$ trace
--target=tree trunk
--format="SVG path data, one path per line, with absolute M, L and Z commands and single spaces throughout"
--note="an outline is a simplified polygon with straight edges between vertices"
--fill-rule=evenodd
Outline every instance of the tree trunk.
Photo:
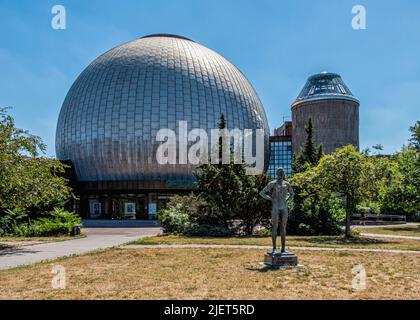
M 346 218 L 345 231 L 345 235 L 348 239 L 351 236 L 350 229 L 351 231 L 350 220 L 351 213 L 346 211 Z
M 352 212 L 351 208 L 351 198 L 347 196 L 346 197 L 346 213 L 345 230 L 345 237 L 348 238 L 351 236 L 351 229 L 350 220 Z

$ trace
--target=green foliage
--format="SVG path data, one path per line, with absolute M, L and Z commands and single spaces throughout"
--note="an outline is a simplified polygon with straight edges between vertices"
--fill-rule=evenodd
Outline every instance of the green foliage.
M 420 149 L 420 120 L 418 121 L 417 121 L 415 125 L 410 127 L 409 129 L 411 133 L 411 138 L 409 139 L 410 145 L 410 147 L 415 149 L 419 151 Z
M 210 225 L 200 225 L 195 227 L 194 227 L 186 232 L 185 235 L 193 237 L 195 236 L 204 237 L 228 237 L 234 235 L 233 231 L 228 228 L 222 226 Z
M 28 215 L 24 212 L 18 211 L 6 210 L 4 214 L 0 217 L 0 236 L 15 235 L 15 234 L 19 235 L 19 226 L 23 224 L 28 222 Z
M 265 174 L 260 175 L 250 175 L 242 176 L 242 180 L 243 182 L 240 203 L 241 210 L 238 214 L 237 217 L 242 223 L 238 226 L 240 231 L 248 235 L 252 235 L 256 225 L 270 226 L 271 210 L 271 202 L 266 200 L 260 196 L 260 192 L 271 180 L 269 176 Z
M 365 155 L 357 151 L 354 146 L 350 145 L 339 149 L 329 155 L 324 156 L 320 161 L 317 167 L 314 168 L 316 178 L 315 179 L 316 183 L 324 190 L 329 193 L 334 194 L 343 199 L 346 212 L 346 236 L 350 236 L 350 218 L 351 214 L 355 213 L 356 205 L 369 196 L 374 187 L 376 182 L 371 179 L 371 167 Z
M 304 235 L 337 235 L 342 233 L 341 226 L 341 222 L 345 215 L 342 205 L 342 201 L 338 199 L 332 194 L 324 190 L 317 181 L 316 170 L 312 167 L 303 173 L 295 174 L 290 181 L 295 192 L 295 196 L 292 205 L 291 212 L 289 216 L 288 225 L 289 234 Z
M 322 145 L 316 146 L 313 141 L 313 128 L 311 119 L 310 118 L 305 129 L 307 136 L 307 140 L 303 147 L 293 161 L 293 169 L 294 175 L 291 181 L 295 193 L 288 224 L 288 232 L 292 234 L 305 235 L 336 235 L 341 233 L 340 224 L 343 218 L 343 211 L 341 207 L 341 201 L 335 198 L 332 194 L 322 191 L 316 183 L 313 169 L 324 155 Z
M 181 234 L 191 229 L 193 225 L 190 221 L 188 214 L 187 214 L 176 207 L 169 207 L 158 211 L 157 216 L 165 233 L 170 233 Z
M 381 210 L 383 213 L 398 214 L 406 214 L 408 219 L 413 219 L 420 214 L 420 156 L 418 151 L 414 148 L 406 148 L 392 157 L 398 169 L 394 176 L 394 179 L 380 190 L 379 196 L 381 204 Z
M 183 212 L 188 215 L 189 219 L 194 223 L 200 222 L 201 215 L 199 214 L 204 210 L 206 210 L 207 204 L 202 197 L 198 194 L 191 193 L 187 195 L 176 195 L 172 197 L 168 203 L 168 208 L 175 208 Z
M 367 214 L 376 214 L 376 215 L 380 214 L 381 206 L 380 208 L 380 203 L 376 202 L 373 202 L 365 201 L 362 203 L 357 205 L 356 208 L 356 213 Z
M 31 220 L 29 219 L 27 214 L 22 212 L 14 212 L 8 209 L 0 219 L 0 236 L 19 236 L 32 237 L 68 235 L 72 234 L 74 226 L 81 226 L 82 224 L 81 218 L 76 214 L 59 209 L 55 209 L 51 212 L 45 213 L 39 218 Z
M 200 198 L 203 202 L 202 206 L 192 214 L 194 221 L 201 225 L 206 224 L 223 226 L 229 229 L 231 220 L 240 220 L 241 224 L 238 227 L 248 234 L 252 234 L 253 228 L 257 225 L 268 221 L 270 209 L 269 208 L 270 204 L 259 195 L 259 191 L 268 183 L 269 177 L 265 175 L 246 175 L 246 166 L 243 164 L 235 164 L 231 162 L 230 164 L 219 165 L 209 164 L 202 165 L 198 167 L 195 173 L 198 187 L 200 191 Z
M 232 220 L 238 220 L 242 222 L 238 225 L 234 226 L 248 234 L 252 234 L 255 225 L 267 222 L 269 218 L 269 203 L 259 196 L 259 192 L 269 180 L 268 176 L 264 175 L 253 176 L 246 173 L 247 166 L 243 163 L 238 164 L 234 162 L 231 153 L 229 153 L 230 160 L 227 164 L 217 163 L 202 164 L 196 168 L 195 174 L 202 204 L 197 210 L 190 215 L 197 224 L 202 225 L 211 225 L 222 226 L 226 228 L 232 227 Z M 221 138 L 219 146 L 219 159 L 222 160 L 222 144 L 227 143 L 226 139 Z M 227 126 L 222 113 L 219 125 L 219 129 L 223 129 Z
M 309 118 L 308 123 L 305 127 L 305 131 L 307 134 L 307 139 L 304 145 L 300 151 L 294 157 L 292 167 L 293 173 L 297 173 L 306 171 L 311 167 L 316 165 L 323 156 L 323 149 L 322 145 L 315 146 L 313 139 L 313 132 L 314 128 L 313 127 L 311 118 Z
M 65 167 L 57 160 L 37 157 L 45 151 L 45 146 L 40 138 L 31 134 L 27 131 L 15 127 L 14 120 L 11 116 L 7 114 L 7 109 L 0 107 L 0 214 L 8 209 L 15 211 L 26 211 L 32 216 L 38 212 L 51 210 L 55 207 L 62 207 L 72 195 L 71 190 L 67 185 L 67 181 L 62 177 Z

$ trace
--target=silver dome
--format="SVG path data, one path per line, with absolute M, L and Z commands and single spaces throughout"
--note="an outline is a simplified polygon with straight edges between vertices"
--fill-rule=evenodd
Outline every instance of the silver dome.
M 242 73 L 232 64 L 215 52 L 193 41 L 183 37 L 162 34 L 149 36 L 118 46 L 105 53 L 92 62 L 79 76 L 67 94 L 59 115 L 56 134 L 56 154 L 60 160 L 70 160 L 74 166 L 78 181 L 155 180 L 189 180 L 193 176 L 193 165 L 158 165 L 155 156 L 157 147 L 160 143 L 155 140 L 157 131 L 162 128 L 168 128 L 177 132 L 178 122 L 183 120 L 188 121 L 188 130 L 195 128 L 212 129 L 217 127 L 221 112 L 225 114 L 228 128 L 251 129 L 261 128 L 265 130 L 265 158 L 268 162 L 268 146 L 269 128 L 263 107 L 255 91 Z

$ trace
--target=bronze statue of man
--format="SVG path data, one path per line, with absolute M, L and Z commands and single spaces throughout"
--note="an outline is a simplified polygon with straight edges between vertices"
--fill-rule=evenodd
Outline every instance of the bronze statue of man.
M 283 168 L 277 168 L 277 179 L 270 182 L 268 184 L 260 193 L 261 196 L 266 199 L 272 201 L 272 209 L 271 213 L 272 225 L 272 236 L 273 254 L 277 252 L 276 242 L 279 223 L 280 221 L 281 249 L 281 253 L 286 253 L 285 247 L 286 237 L 286 229 L 288 214 L 288 202 L 293 199 L 294 193 L 290 183 L 284 180 L 284 176 L 285 176 Z

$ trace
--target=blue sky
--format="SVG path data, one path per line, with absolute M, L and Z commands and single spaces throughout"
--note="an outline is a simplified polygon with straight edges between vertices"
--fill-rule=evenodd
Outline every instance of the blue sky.
M 309 75 L 322 71 L 338 72 L 360 101 L 360 141 L 362 149 L 379 143 L 384 145 L 384 152 L 390 153 L 399 150 L 409 137 L 408 127 L 420 118 L 420 2 L 409 0 L 398 1 L 296 0 L 251 1 L 243 0 L 142 0 L 96 1 L 68 0 L 64 1 L 0 0 L 0 106 L 11 106 L 17 125 L 42 137 L 48 146 L 47 155 L 54 155 L 55 127 L 61 105 L 69 88 L 80 72 L 94 59 L 105 51 L 119 44 L 153 33 L 170 33 L 184 35 L 218 52 L 239 67 L 252 83 L 261 98 L 267 114 L 271 130 L 280 125 L 284 117 L 290 117 L 290 107 Z M 67 11 L 67 30 L 53 30 L 51 26 L 51 7 L 56 4 L 63 4 Z M 352 30 L 352 7 L 357 4 L 365 5 L 367 12 L 367 30 Z

